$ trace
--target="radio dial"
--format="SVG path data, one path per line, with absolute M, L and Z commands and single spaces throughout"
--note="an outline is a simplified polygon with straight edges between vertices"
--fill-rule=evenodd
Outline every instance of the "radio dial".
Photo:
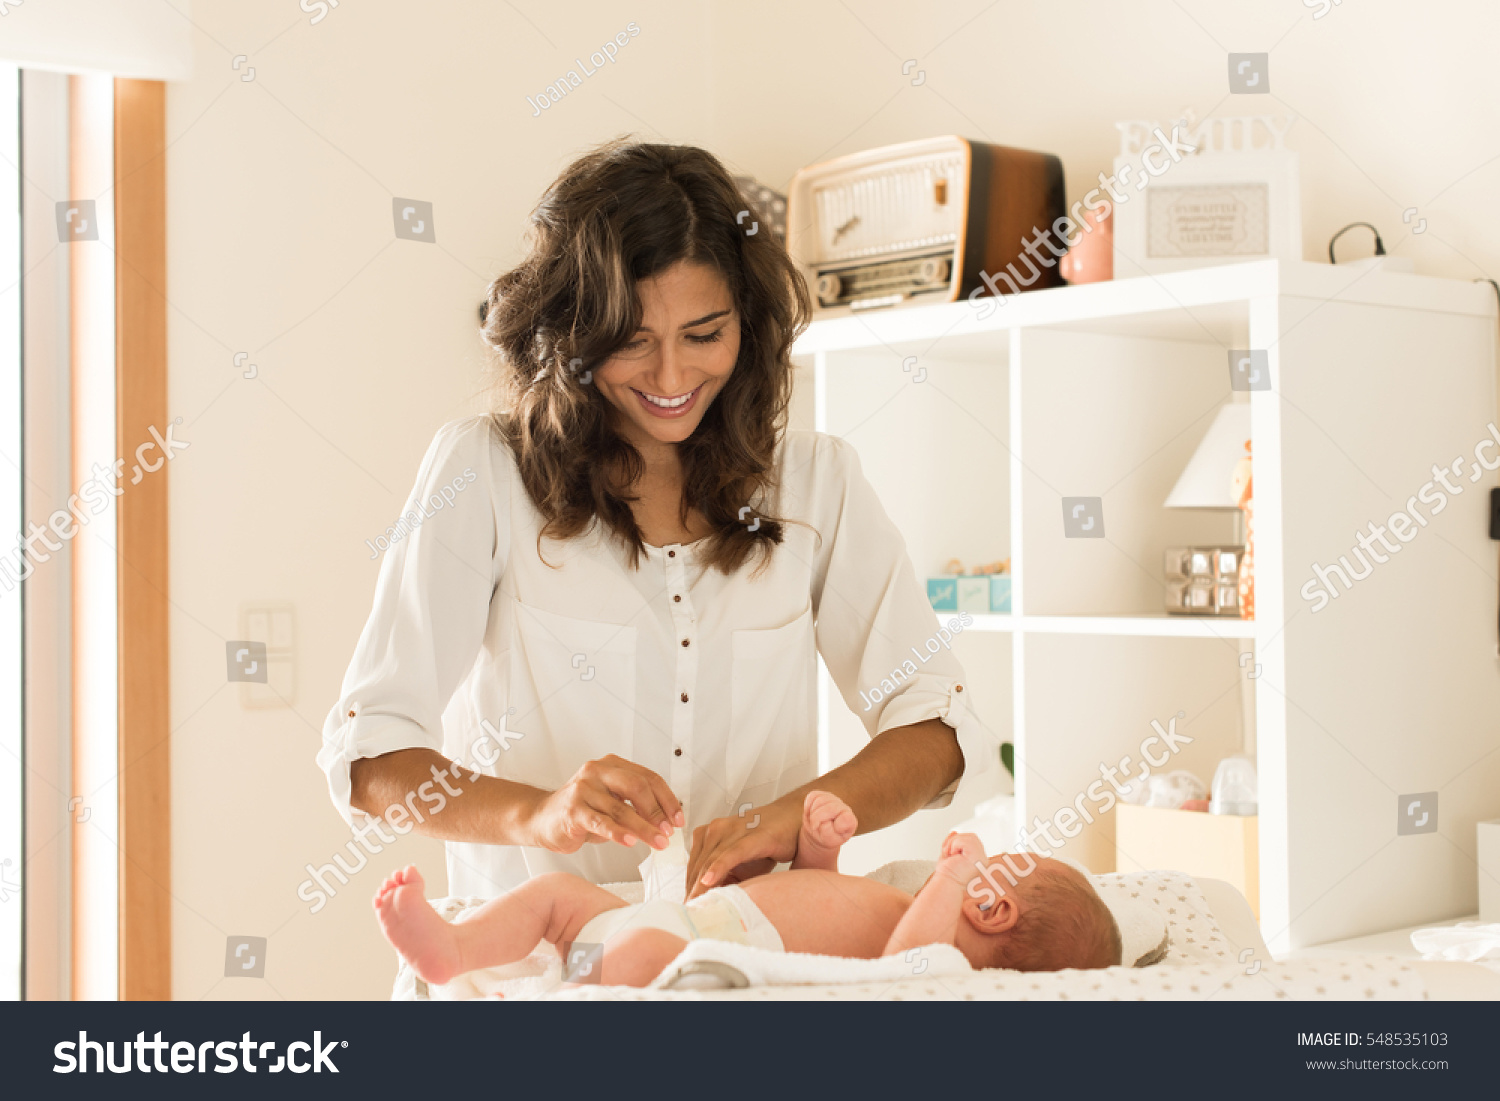
M 942 284 L 948 282 L 950 271 L 950 263 L 947 259 L 929 258 L 922 261 L 919 270 L 918 277 L 920 282 L 925 285 Z
M 816 292 L 821 304 L 827 305 L 836 304 L 842 292 L 842 281 L 837 274 L 825 273 L 820 275 L 817 281 Z

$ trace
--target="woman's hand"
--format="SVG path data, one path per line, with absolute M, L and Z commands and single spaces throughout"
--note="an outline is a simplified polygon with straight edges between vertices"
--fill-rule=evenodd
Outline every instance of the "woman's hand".
M 802 820 L 800 796 L 795 805 L 776 802 L 755 809 L 747 816 L 718 818 L 694 831 L 686 882 L 690 899 L 713 887 L 744 880 L 770 871 L 776 863 L 790 861 L 795 857 Z
M 630 847 L 642 839 L 657 849 L 665 849 L 673 827 L 686 824 L 680 803 L 660 775 L 619 756 L 612 755 L 585 763 L 573 778 L 556 791 L 544 794 L 529 814 L 529 830 L 535 846 L 567 855 L 578 851 L 585 843 L 615 842 Z

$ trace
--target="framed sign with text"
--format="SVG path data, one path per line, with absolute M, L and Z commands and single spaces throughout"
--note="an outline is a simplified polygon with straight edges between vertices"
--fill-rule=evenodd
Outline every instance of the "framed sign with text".
M 1240 117 L 1201 120 L 1190 128 L 1139 121 L 1117 123 L 1122 142 L 1112 179 L 1115 279 L 1244 260 L 1302 258 L 1298 157 L 1282 143 L 1291 121 L 1273 117 Z

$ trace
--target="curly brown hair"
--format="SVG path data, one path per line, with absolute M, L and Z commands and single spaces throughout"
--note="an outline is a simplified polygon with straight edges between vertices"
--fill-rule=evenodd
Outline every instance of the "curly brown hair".
M 677 445 L 683 470 L 682 521 L 695 507 L 713 529 L 703 541 L 703 562 L 729 574 L 758 552 L 763 566 L 783 536 L 783 521 L 764 515 L 774 489 L 774 453 L 785 425 L 792 384 L 791 345 L 812 316 L 807 286 L 781 243 L 769 232 L 747 235 L 736 216 L 748 206 L 730 174 L 714 155 L 693 146 L 638 143 L 620 137 L 585 154 L 562 171 L 533 211 L 528 254 L 518 266 L 495 279 L 489 288 L 482 335 L 499 356 L 498 430 L 514 454 L 526 492 L 546 521 L 541 534 L 564 540 L 583 533 L 597 519 L 627 547 L 636 565 L 646 551 L 627 493 L 644 471 L 642 455 L 614 427 L 614 409 L 588 378 L 636 334 L 643 315 L 636 284 L 684 261 L 708 264 L 724 278 L 740 318 L 740 345 L 735 367 L 693 434 Z M 750 504 L 762 521 L 747 526 L 740 514 Z

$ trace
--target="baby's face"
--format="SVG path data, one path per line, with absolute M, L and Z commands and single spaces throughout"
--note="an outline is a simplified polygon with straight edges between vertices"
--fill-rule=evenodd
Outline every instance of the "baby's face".
M 977 901 L 980 910 L 988 910 L 997 898 L 1008 894 L 1013 898 L 1027 895 L 1027 878 L 1056 862 L 1028 853 L 1000 853 L 987 856 L 981 861 L 977 861 L 965 884 L 967 897 Z M 932 881 L 930 877 L 923 885 L 923 889 Z

